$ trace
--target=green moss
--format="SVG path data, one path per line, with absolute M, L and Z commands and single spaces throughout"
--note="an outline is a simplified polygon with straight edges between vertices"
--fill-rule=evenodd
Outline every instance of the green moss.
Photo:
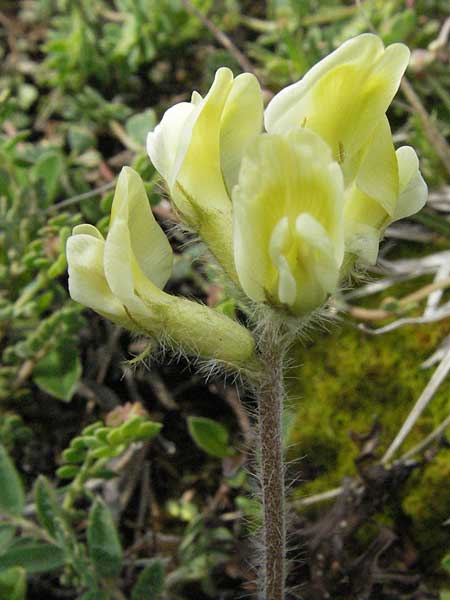
M 403 510 L 412 518 L 415 540 L 422 549 L 430 563 L 438 562 L 450 548 L 449 528 L 443 524 L 450 517 L 450 451 L 446 450 L 439 453 L 425 469 L 413 477 L 408 484 L 403 503 Z
M 302 457 L 301 472 L 303 483 L 293 494 L 299 497 L 329 489 L 341 483 L 343 477 L 355 474 L 354 460 L 359 452 L 349 436 L 350 432 L 364 433 L 369 431 L 376 418 L 382 425 L 380 456 L 393 439 L 432 374 L 432 370 L 421 369 L 420 365 L 434 350 L 450 329 L 449 321 L 430 325 L 401 328 L 384 336 L 369 336 L 349 326 L 338 327 L 328 335 L 319 335 L 305 348 L 296 348 L 295 363 L 301 365 L 293 369 L 290 408 L 292 412 L 289 441 L 291 459 Z M 417 535 L 420 545 L 428 551 L 434 548 L 442 553 L 446 548 L 440 536 L 442 522 L 447 518 L 450 501 L 449 473 L 450 469 L 449 453 L 443 453 L 421 473 L 417 474 L 405 493 L 405 509 L 417 528 Z M 401 452 L 416 444 L 435 428 L 448 413 L 450 386 L 449 381 L 444 383 L 406 440 Z

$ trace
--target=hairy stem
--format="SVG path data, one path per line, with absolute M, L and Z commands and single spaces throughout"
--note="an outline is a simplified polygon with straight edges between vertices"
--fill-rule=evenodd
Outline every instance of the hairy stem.
M 283 347 L 274 325 L 269 322 L 265 326 L 260 338 L 260 354 L 264 371 L 258 392 L 259 448 L 260 474 L 263 508 L 263 562 L 261 566 L 261 577 L 260 600 L 284 600 L 286 571 L 286 538 L 285 493 L 282 430 L 282 418 L 284 391 L 283 378 Z

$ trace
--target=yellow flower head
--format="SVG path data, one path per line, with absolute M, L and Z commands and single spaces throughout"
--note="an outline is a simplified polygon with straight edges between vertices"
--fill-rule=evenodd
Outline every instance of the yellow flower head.
M 73 299 L 93 309 L 111 320 L 132 330 L 153 330 L 154 322 L 149 312 L 148 302 L 159 304 L 163 299 L 162 290 L 171 273 L 173 257 L 172 249 L 165 235 L 153 216 L 143 183 L 138 174 L 130 168 L 124 167 L 119 177 L 112 207 L 110 226 L 106 240 L 93 225 L 81 225 L 74 228 L 73 234 L 67 241 L 67 256 L 69 268 L 69 290 Z M 147 298 L 147 305 L 142 299 Z
M 73 299 L 91 308 L 103 316 L 128 329 L 154 336 L 187 353 L 217 359 L 231 365 L 244 367 L 253 361 L 254 340 L 247 330 L 231 319 L 200 304 L 168 294 L 162 290 L 171 274 L 173 257 L 172 249 L 164 233 L 153 216 L 143 182 L 137 173 L 126 166 L 119 176 L 112 208 L 109 230 L 105 240 L 97 229 L 91 225 L 81 225 L 74 228 L 73 234 L 67 241 L 67 257 L 69 269 L 69 290 Z
M 402 44 L 393 44 L 385 48 L 379 38 L 372 34 L 363 34 L 349 40 L 311 69 L 300 81 L 285 88 L 272 99 L 265 112 L 265 124 L 268 131 L 281 133 L 300 128 L 312 129 L 328 143 L 343 172 L 345 185 L 344 229 L 346 251 L 350 260 L 345 261 L 346 268 L 355 261 L 373 264 L 377 259 L 379 243 L 386 227 L 393 221 L 415 213 L 424 206 L 427 196 L 427 189 L 419 171 L 417 158 L 412 148 L 395 151 L 388 121 L 385 113 L 397 90 L 409 59 L 409 50 Z
M 229 68 L 220 68 L 207 95 L 203 99 L 197 92 L 193 92 L 191 101 L 177 104 L 166 111 L 160 124 L 148 134 L 147 147 L 151 161 L 167 183 L 173 202 L 186 222 L 195 228 L 202 213 L 209 213 L 215 210 L 227 212 L 231 209 L 230 193 L 237 180 L 240 161 L 246 145 L 262 131 L 263 111 L 262 95 L 257 79 L 249 73 L 242 74 L 235 78 Z
M 285 88 L 272 99 L 265 112 L 265 124 L 268 132 L 282 133 L 296 127 L 304 127 L 311 128 L 323 138 L 331 147 L 334 157 L 343 166 L 345 174 L 352 171 L 352 162 L 372 133 L 389 106 L 399 86 L 401 78 L 408 64 L 410 53 L 404 44 L 392 44 L 385 49 L 379 37 L 372 34 L 363 34 L 347 41 L 308 71 L 301 80 Z
M 234 244 L 236 268 L 242 288 L 251 299 L 285 307 L 295 314 L 305 314 L 321 305 L 328 294 L 335 291 L 344 254 L 343 221 L 343 181 L 341 169 L 333 159 L 329 147 L 319 136 L 310 130 L 300 129 L 284 135 L 262 134 L 246 152 L 241 168 L 238 185 L 234 188 Z

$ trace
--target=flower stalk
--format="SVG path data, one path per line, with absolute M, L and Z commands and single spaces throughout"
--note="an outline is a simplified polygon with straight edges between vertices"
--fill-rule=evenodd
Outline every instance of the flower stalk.
M 263 373 L 258 391 L 258 429 L 260 480 L 263 510 L 262 543 L 263 553 L 259 579 L 260 583 L 259 596 L 260 600 L 285 600 L 286 562 L 286 519 L 285 496 L 285 472 L 283 446 L 282 419 L 284 398 L 283 367 L 284 348 L 280 334 L 273 322 L 269 320 L 265 325 L 259 340 L 261 361 L 263 369 Z

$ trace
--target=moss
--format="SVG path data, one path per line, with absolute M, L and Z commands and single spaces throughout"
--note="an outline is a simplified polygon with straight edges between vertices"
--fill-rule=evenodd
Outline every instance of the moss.
M 418 474 L 412 478 L 405 493 L 403 504 L 404 511 L 412 520 L 415 540 L 421 548 L 430 563 L 434 563 L 443 558 L 443 554 L 450 550 L 450 544 L 449 527 L 443 524 L 450 517 L 450 449 L 439 453 L 423 472 Z
M 293 494 L 299 496 L 324 491 L 341 483 L 343 477 L 355 473 L 354 459 L 359 451 L 349 437 L 350 432 L 367 433 L 377 418 L 382 426 L 380 454 L 387 448 L 431 376 L 432 370 L 421 369 L 420 365 L 434 350 L 450 329 L 449 321 L 424 326 L 406 327 L 382 336 L 369 336 L 349 326 L 337 328 L 328 335 L 317 336 L 306 348 L 296 348 L 295 363 L 299 365 L 294 370 L 290 392 L 291 396 L 290 459 L 302 457 L 301 472 L 303 483 Z M 447 518 L 450 501 L 450 489 L 448 485 L 450 466 L 449 453 L 443 453 L 422 472 L 415 476 L 414 485 L 409 486 L 404 498 L 405 509 L 417 528 L 417 538 L 421 547 L 429 551 L 433 548 L 443 553 L 447 549 L 440 535 L 442 522 Z M 417 443 L 437 426 L 448 413 L 450 380 L 443 384 L 401 449 L 401 453 Z M 449 493 L 442 493 L 445 486 Z

